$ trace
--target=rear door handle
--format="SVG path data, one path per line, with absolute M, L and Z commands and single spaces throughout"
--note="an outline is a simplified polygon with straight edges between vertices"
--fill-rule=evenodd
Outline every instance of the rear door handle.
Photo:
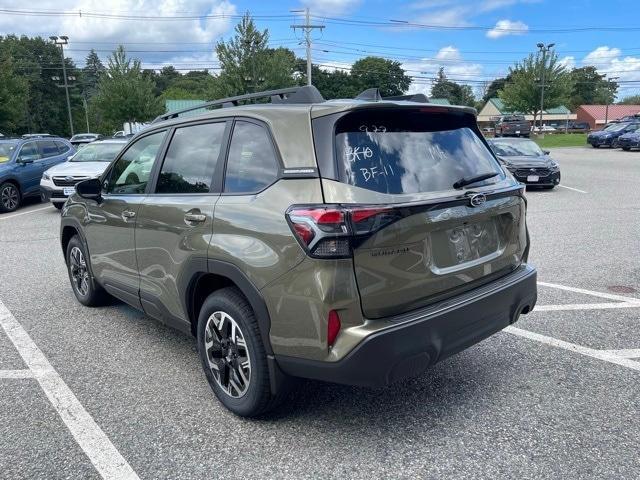
M 201 223 L 205 221 L 206 219 L 206 215 L 202 214 L 192 213 L 186 213 L 184 217 L 185 222 L 190 223 L 188 224 L 195 223 Z
M 132 211 L 127 210 L 123 211 L 121 215 L 124 220 L 126 221 L 126 220 L 134 218 L 136 216 L 136 212 Z

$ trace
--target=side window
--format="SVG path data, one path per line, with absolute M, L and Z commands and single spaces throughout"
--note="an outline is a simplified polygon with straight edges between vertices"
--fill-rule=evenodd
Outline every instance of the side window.
M 57 146 L 58 150 L 60 154 L 64 154 L 70 150 L 69 146 L 65 143 L 61 141 L 55 141 L 55 143 Z
M 230 145 L 226 170 L 224 191 L 228 193 L 249 193 L 258 192 L 270 184 L 277 178 L 278 164 L 273 145 L 265 128 L 249 122 L 238 121 L 235 125 Z
M 113 166 L 108 176 L 107 184 L 105 189 L 107 193 L 126 194 L 141 194 L 145 191 L 156 156 L 160 148 L 166 132 L 162 131 L 142 138 L 132 144 Z
M 40 159 L 40 155 L 37 147 L 36 142 L 28 142 L 23 145 L 21 149 L 18 157 L 18 161 L 34 161 Z
M 206 193 L 210 191 L 214 172 L 219 158 L 226 125 L 225 121 L 216 123 L 189 126 L 176 129 L 167 152 L 157 183 L 156 193 Z
M 60 154 L 57 146 L 55 142 L 51 140 L 42 140 L 37 142 L 41 156 L 44 159 L 56 156 Z

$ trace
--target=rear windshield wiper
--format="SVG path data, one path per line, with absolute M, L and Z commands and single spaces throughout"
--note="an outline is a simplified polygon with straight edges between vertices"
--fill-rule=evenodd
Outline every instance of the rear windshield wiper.
M 454 183 L 453 186 L 454 189 L 458 189 L 471 184 L 484 180 L 492 178 L 499 175 L 499 172 L 491 172 L 477 175 L 472 177 L 463 178 Z

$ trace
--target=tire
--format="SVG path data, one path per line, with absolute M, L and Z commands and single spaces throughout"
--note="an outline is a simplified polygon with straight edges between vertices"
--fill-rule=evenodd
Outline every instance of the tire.
M 197 346 L 203 369 L 209 384 L 219 401 L 229 410 L 238 416 L 247 417 L 255 417 L 265 413 L 278 406 L 288 393 L 287 381 L 276 397 L 271 394 L 269 369 L 266 354 L 255 315 L 249 303 L 239 290 L 233 286 L 216 291 L 208 296 L 201 309 L 198 321 L 197 334 Z M 232 341 L 234 327 L 236 332 L 235 341 Z
M 68 273 L 72 288 L 77 300 L 82 304 L 89 307 L 93 307 L 103 305 L 109 297 L 107 293 L 96 283 L 91 273 L 86 247 L 78 235 L 74 235 L 70 240 L 66 251 L 66 260 Z
M 548 185 L 541 187 L 546 190 L 553 190 L 555 187 L 555 185 Z
M 53 205 L 56 209 L 61 210 L 64 204 L 65 203 L 59 202 L 54 203 L 52 202 Z
M 21 203 L 21 195 L 18 187 L 14 183 L 10 182 L 5 182 L 0 185 L 0 213 L 9 213 L 14 211 L 18 209 Z
M 599 148 L 599 145 L 593 144 L 592 143 L 592 147 L 595 148 Z
M 632 149 L 629 147 L 622 147 L 622 150 L 626 151 L 630 151 Z

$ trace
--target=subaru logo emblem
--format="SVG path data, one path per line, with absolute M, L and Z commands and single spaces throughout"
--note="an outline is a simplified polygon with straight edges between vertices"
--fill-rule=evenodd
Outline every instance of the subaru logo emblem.
M 75 179 L 71 176 L 66 176 L 65 179 L 65 181 L 69 181 L 69 182 L 74 180 Z
M 486 201 L 486 196 L 483 194 L 475 194 L 470 197 L 470 206 L 475 207 L 477 207 L 483 205 Z

